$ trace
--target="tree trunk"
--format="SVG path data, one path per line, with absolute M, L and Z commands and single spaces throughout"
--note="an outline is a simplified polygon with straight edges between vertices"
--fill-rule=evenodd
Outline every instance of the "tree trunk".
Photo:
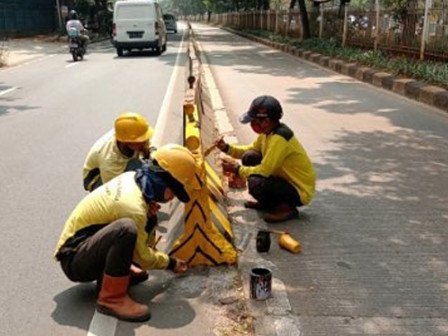
M 413 1 L 409 3 L 409 4 L 407 9 L 402 16 L 403 27 L 402 38 L 402 44 L 408 46 L 415 46 L 415 32 L 417 21 L 417 16 L 415 12 L 416 3 Z
M 303 39 L 307 39 L 311 37 L 310 30 L 310 26 L 306 7 L 305 2 L 305 0 L 297 0 L 299 6 L 301 18 L 303 34 Z M 290 9 L 294 8 L 294 7 L 296 0 L 291 0 L 290 7 Z
M 310 18 L 310 36 L 318 36 L 319 24 L 319 23 L 317 20 L 320 14 L 320 3 L 318 2 L 313 2 L 312 13 L 311 11 Z

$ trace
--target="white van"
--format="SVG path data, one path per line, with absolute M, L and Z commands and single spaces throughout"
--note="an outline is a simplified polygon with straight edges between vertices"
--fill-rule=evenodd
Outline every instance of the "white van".
M 130 51 L 133 49 L 137 49 L 141 50 L 150 48 L 155 51 L 159 55 L 166 50 L 167 40 L 167 33 L 163 17 L 162 9 L 156 1 L 152 0 L 119 0 L 114 4 L 113 23 L 113 43 L 116 49 L 118 56 L 122 56 L 124 50 Z

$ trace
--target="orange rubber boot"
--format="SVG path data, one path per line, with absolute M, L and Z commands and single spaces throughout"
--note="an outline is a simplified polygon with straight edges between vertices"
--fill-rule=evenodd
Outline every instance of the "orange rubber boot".
M 103 314 L 112 316 L 124 321 L 133 322 L 141 322 L 149 320 L 151 316 L 148 306 L 133 301 L 127 294 L 130 278 L 130 276 L 114 277 L 104 274 L 103 277 L 101 289 L 96 304 L 97 311 Z

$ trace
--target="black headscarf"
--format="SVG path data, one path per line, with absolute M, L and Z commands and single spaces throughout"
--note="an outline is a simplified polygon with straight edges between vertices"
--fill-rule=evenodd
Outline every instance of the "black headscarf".
M 159 202 L 165 202 L 164 196 L 165 190 L 168 186 L 170 188 L 178 199 L 184 203 L 188 202 L 190 198 L 183 185 L 170 174 L 159 166 L 158 167 L 157 161 L 153 160 L 154 161 L 145 161 L 141 168 L 138 169 L 136 173 L 135 180 L 137 184 L 140 188 L 147 203 L 152 201 Z

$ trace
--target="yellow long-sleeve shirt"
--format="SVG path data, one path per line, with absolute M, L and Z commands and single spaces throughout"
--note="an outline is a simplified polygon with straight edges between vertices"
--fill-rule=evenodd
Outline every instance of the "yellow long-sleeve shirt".
M 100 178 L 103 185 L 104 184 L 124 172 L 129 162 L 134 159 L 138 158 L 141 153 L 136 152 L 130 157 L 126 156 L 119 150 L 115 136 L 114 131 L 110 131 L 96 141 L 89 152 L 84 163 L 83 172 L 84 189 L 91 191 Z M 147 146 L 149 148 L 149 140 Z
M 143 269 L 165 269 L 168 265 L 169 261 L 169 257 L 164 253 L 150 249 L 147 245 L 152 238 L 152 233 L 148 234 L 145 230 L 147 219 L 147 205 L 140 189 L 135 181 L 135 172 L 126 172 L 107 183 L 86 196 L 75 208 L 66 222 L 59 240 L 55 252 L 55 257 L 67 241 L 74 236 L 81 230 L 101 224 L 107 225 L 116 220 L 123 218 L 132 218 L 136 224 L 138 232 L 137 240 L 133 255 L 133 261 L 137 262 Z
M 310 203 L 314 195 L 316 175 L 312 164 L 305 150 L 290 128 L 284 124 L 280 124 L 270 135 L 260 134 L 254 142 L 248 145 L 240 145 L 230 144 L 227 154 L 235 158 L 240 159 L 247 150 L 254 150 L 262 153 L 262 160 L 260 164 L 252 167 L 248 166 L 240 166 L 239 171 L 239 175 L 243 177 L 247 177 L 251 175 L 260 175 L 265 177 L 274 176 L 283 178 L 296 188 L 304 205 Z

